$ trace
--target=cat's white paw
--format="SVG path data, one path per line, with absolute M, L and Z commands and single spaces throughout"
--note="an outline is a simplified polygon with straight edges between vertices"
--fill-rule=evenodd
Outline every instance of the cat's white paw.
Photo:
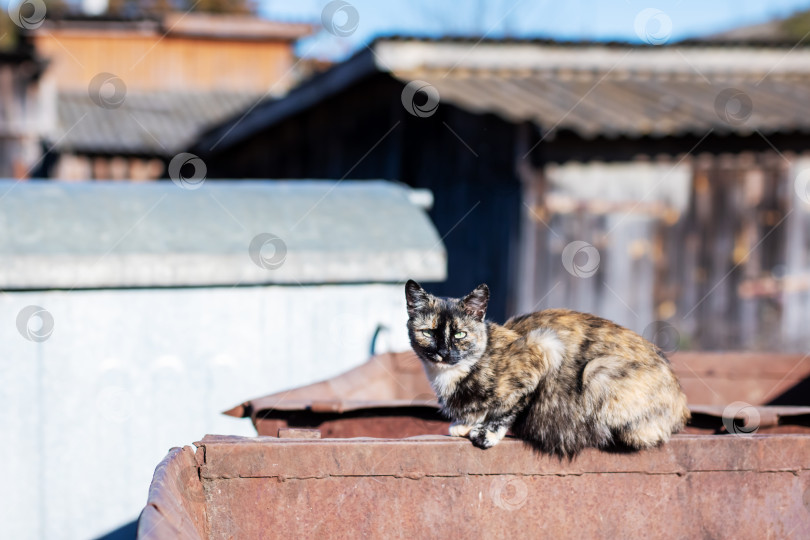
M 485 428 L 474 428 L 470 434 L 470 438 L 474 445 L 483 449 L 488 449 L 498 444 L 505 436 L 507 429 L 505 428 L 501 428 L 496 431 L 491 431 Z
M 455 437 L 465 437 L 471 432 L 472 426 L 467 425 L 459 423 L 453 422 L 449 428 L 449 435 Z
M 494 432 L 492 431 L 486 431 L 485 438 L 489 447 L 495 446 L 497 444 L 504 438 L 507 429 L 500 429 Z

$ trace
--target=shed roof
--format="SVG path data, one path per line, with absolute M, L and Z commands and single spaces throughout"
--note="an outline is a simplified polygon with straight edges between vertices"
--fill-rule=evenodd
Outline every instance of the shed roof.
M 727 43 L 715 44 L 696 42 L 654 47 L 624 44 L 566 43 L 543 41 L 471 41 L 391 38 L 377 40 L 368 49 L 294 90 L 286 98 L 265 101 L 237 123 L 227 123 L 209 132 L 196 144 L 201 153 L 215 144 L 221 150 L 355 85 L 373 74 L 386 73 L 406 83 L 415 80 L 425 81 L 437 88 L 441 101 L 477 113 L 493 113 L 513 122 L 533 122 L 545 131 L 569 130 L 583 137 L 658 137 L 708 133 L 737 133 L 810 132 L 810 48 Z M 751 111 L 737 111 L 740 96 L 751 103 Z M 724 99 L 721 93 L 728 88 L 738 90 L 731 99 Z
M 104 108 L 93 102 L 87 92 L 61 92 L 58 97 L 57 106 L 58 122 L 54 143 L 56 151 L 92 154 L 131 155 L 169 157 L 185 149 L 206 129 L 229 118 L 260 100 L 261 96 L 255 94 L 216 91 L 212 92 L 152 92 L 128 93 L 119 108 Z
M 141 16 L 133 17 L 109 15 L 91 16 L 80 14 L 68 14 L 46 18 L 41 27 L 27 31 L 35 35 L 46 35 L 52 33 L 82 35 L 105 33 L 123 38 L 134 33 L 159 39 L 178 37 L 189 37 L 207 39 L 224 39 L 234 41 L 292 41 L 311 34 L 316 28 L 313 24 L 270 20 L 250 15 L 215 13 L 199 13 L 187 12 L 172 12 L 158 16 Z
M 442 241 L 423 209 L 411 201 L 418 199 L 412 189 L 387 181 L 207 181 L 190 191 L 170 182 L 141 184 L 104 182 L 100 183 L 15 182 L 0 179 L 0 289 L 96 288 L 361 282 L 398 282 L 411 278 L 437 282 L 446 279 L 446 255 Z

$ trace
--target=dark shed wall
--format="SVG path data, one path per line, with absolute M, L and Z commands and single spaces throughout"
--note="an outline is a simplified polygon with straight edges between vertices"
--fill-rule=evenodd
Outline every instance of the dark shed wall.
M 403 83 L 385 74 L 379 74 L 362 81 L 346 91 L 280 123 L 242 143 L 204 156 L 210 178 L 277 178 L 390 179 L 433 191 L 435 202 L 430 215 L 448 250 L 448 281 L 428 287 L 440 295 L 461 296 L 484 281 L 493 289 L 489 315 L 492 320 L 502 320 L 511 314 L 506 303 L 512 292 L 513 261 L 520 216 L 520 187 L 514 171 L 515 127 L 493 115 L 475 115 L 442 103 L 431 117 L 421 118 L 409 114 L 400 102 Z

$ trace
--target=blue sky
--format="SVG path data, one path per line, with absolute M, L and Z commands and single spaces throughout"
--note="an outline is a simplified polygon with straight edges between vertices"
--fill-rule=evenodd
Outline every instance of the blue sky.
M 566 1 L 528 0 L 346 0 L 355 8 L 359 19 L 356 31 L 347 37 L 336 37 L 323 31 L 317 38 L 300 43 L 298 54 L 338 58 L 346 55 L 374 36 L 387 34 L 446 35 L 541 37 L 574 40 L 612 40 L 641 42 L 636 30 L 639 14 L 646 9 L 660 10 L 667 18 L 652 21 L 653 25 L 666 24 L 665 32 L 668 41 L 703 35 L 786 16 L 798 10 L 810 9 L 810 0 L 669 0 L 659 1 L 637 0 L 570 0 Z M 282 20 L 319 22 L 324 7 L 330 0 L 259 0 L 260 13 L 265 17 Z

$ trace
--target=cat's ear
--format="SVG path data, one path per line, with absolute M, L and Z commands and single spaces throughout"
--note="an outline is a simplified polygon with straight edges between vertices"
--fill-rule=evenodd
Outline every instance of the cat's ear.
M 485 316 L 489 298 L 489 290 L 487 284 L 482 284 L 477 287 L 461 301 L 461 303 L 466 313 L 479 321 L 483 321 Z
M 406 299 L 408 312 L 411 315 L 427 307 L 429 300 L 429 295 L 418 283 L 413 280 L 408 280 L 405 286 Z

